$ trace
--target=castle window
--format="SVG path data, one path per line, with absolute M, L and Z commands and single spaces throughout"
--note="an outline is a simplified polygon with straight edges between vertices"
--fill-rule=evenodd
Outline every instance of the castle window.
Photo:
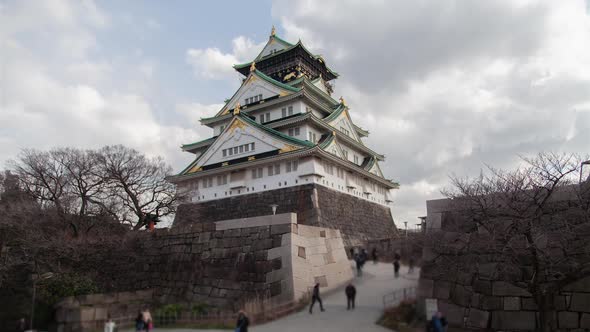
M 288 114 L 289 116 L 293 115 L 293 106 L 289 106 L 288 109 Z
M 350 132 L 346 129 L 344 127 L 340 127 L 340 131 L 347 135 L 348 136 L 350 136 Z
M 297 171 L 298 165 L 298 161 L 296 160 L 292 160 L 294 161 L 290 161 L 286 162 L 286 172 L 288 172 Z
M 348 159 L 348 151 L 343 149 L 342 151 L 343 153 L 344 158 L 347 159 Z
M 288 134 L 289 136 L 293 136 L 294 134 L 294 130 L 293 128 L 289 128 L 288 130 Z
M 243 153 L 244 151 L 244 147 L 245 146 L 241 145 L 239 147 L 239 153 Z
M 270 112 L 268 112 L 266 113 L 266 117 L 265 121 L 268 122 L 270 121 Z
M 256 169 L 252 169 L 252 177 L 253 179 L 262 178 L 263 176 L 263 168 L 254 168 Z
M 281 113 L 282 111 L 281 115 L 282 113 L 282 117 L 286 117 L 287 116 L 287 112 L 286 108 L 282 108 Z
M 359 159 L 357 155 L 355 155 L 354 158 L 354 163 L 358 165 L 359 163 Z
M 260 102 L 263 98 L 262 96 L 264 95 L 260 94 L 259 93 L 258 98 Z
M 255 149 L 255 143 L 254 142 L 249 144 L 251 144 L 251 151 L 254 151 Z
M 238 147 L 234 147 L 233 149 L 233 153 L 236 154 L 238 154 Z
M 226 157 L 227 153 L 227 149 L 223 149 L 222 152 L 223 157 Z
M 294 128 L 294 134 L 295 136 L 299 136 L 300 134 L 300 129 L 301 128 L 298 127 Z

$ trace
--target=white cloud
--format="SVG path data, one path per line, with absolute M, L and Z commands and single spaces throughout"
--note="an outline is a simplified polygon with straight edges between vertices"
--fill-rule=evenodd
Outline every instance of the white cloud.
M 203 49 L 189 49 L 186 53 L 186 62 L 191 65 L 196 76 L 211 79 L 223 79 L 230 78 L 236 73 L 232 66 L 236 64 L 252 61 L 262 49 L 266 41 L 256 44 L 250 39 L 243 36 L 240 36 L 232 40 L 232 51 L 226 54 L 216 47 Z
M 590 139 L 590 74 L 590 22 L 583 0 L 562 2 L 550 1 L 437 2 L 377 1 L 274 1 L 272 14 L 281 23 L 287 39 L 300 38 L 317 53 L 323 53 L 328 64 L 342 75 L 336 84 L 338 96 L 342 93 L 352 108 L 351 115 L 356 122 L 371 132 L 367 144 L 388 158 L 382 166 L 385 175 L 401 182 L 401 189 L 395 193 L 394 215 L 398 221 L 412 220 L 425 213 L 425 200 L 440 197 L 439 190 L 448 184 L 449 174 L 477 174 L 486 164 L 508 168 L 517 164 L 517 154 L 529 154 L 550 150 L 587 153 Z
M 150 100 L 149 87 L 155 85 L 154 77 L 157 64 L 154 60 L 147 59 L 141 54 L 134 54 L 137 65 L 130 70 L 127 66 L 91 56 L 88 52 L 88 44 L 97 47 L 94 29 L 103 29 L 111 21 L 92 1 L 44 1 L 26 2 L 22 1 L 2 7 L 2 24 L 3 42 L 0 46 L 2 57 L 2 81 L 0 107 L 0 162 L 16 157 L 21 148 L 47 149 L 58 146 L 73 146 L 81 148 L 94 148 L 109 144 L 125 144 L 151 155 L 162 155 L 167 157 L 167 161 L 179 168 L 189 162 L 190 155 L 180 153 L 179 145 L 195 140 L 196 134 L 191 126 L 180 123 L 164 124 L 158 116 Z M 62 55 L 64 46 L 76 54 Z M 51 36 L 55 43 L 45 43 L 46 36 Z

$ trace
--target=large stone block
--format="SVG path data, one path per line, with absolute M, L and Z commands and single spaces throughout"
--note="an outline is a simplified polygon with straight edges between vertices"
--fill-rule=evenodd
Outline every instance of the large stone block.
M 517 296 L 530 297 L 531 295 L 526 289 L 516 286 L 507 282 L 501 281 L 494 281 L 492 285 L 492 292 L 494 296 Z
M 438 301 L 438 309 L 445 314 L 450 324 L 457 324 L 462 326 L 464 322 L 465 312 L 465 308 L 457 305 L 442 301 Z
M 492 311 L 491 327 L 494 329 L 515 330 L 534 330 L 536 325 L 536 317 L 535 312 L 517 311 Z
M 507 311 L 517 311 L 521 309 L 521 298 L 519 297 L 504 297 L 503 300 L 503 309 Z
M 468 327 L 483 328 L 487 328 L 488 326 L 490 314 L 488 311 L 479 310 L 472 308 L 469 311 L 468 320 L 467 318 L 466 325 Z
M 573 293 L 571 298 L 571 302 L 569 310 L 573 311 L 588 312 L 590 313 L 590 293 Z
M 580 328 L 589 329 L 590 329 L 590 314 L 586 313 L 582 313 L 581 315 L 580 322 Z
M 580 279 L 564 287 L 564 291 L 583 292 L 590 292 L 590 277 L 586 277 L 581 279 Z
M 579 327 L 579 313 L 575 312 L 571 312 L 563 311 L 558 313 L 558 324 L 559 328 L 565 328 L 570 329 Z
M 445 299 L 443 300 L 449 299 L 450 295 L 450 291 L 451 285 L 449 282 L 441 281 L 435 281 L 434 286 L 434 297 L 438 299 Z

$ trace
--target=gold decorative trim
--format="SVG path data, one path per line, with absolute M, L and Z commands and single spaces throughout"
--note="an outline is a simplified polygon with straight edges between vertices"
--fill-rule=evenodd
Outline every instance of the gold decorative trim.
M 276 34 L 276 30 L 274 25 L 273 24 L 271 31 L 271 36 L 275 36 Z
M 230 164 L 228 162 L 224 162 L 223 161 L 222 166 L 227 166 Z
M 256 157 L 254 156 L 249 156 L 248 159 L 248 161 L 251 161 L 256 159 Z

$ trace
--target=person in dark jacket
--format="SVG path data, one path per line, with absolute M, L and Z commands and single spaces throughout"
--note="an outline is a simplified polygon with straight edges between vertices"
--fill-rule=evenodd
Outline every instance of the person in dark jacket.
M 364 249 L 362 249 L 360 255 L 361 260 L 361 264 L 363 267 L 366 261 L 367 261 L 368 257 L 367 251 Z
M 446 319 L 442 313 L 441 312 L 437 312 L 431 319 L 428 323 L 427 327 L 427 331 L 430 332 L 446 332 L 448 327 L 448 323 Z
M 399 260 L 394 260 L 393 264 L 394 268 L 394 277 L 397 278 L 399 277 L 400 264 Z
M 354 258 L 355 264 L 356 262 L 357 276 L 360 277 L 362 276 L 362 260 L 360 254 L 355 254 Z
M 137 316 L 135 322 L 135 327 L 137 332 L 143 331 L 145 330 L 145 326 L 143 318 L 143 313 L 140 311 Z
M 372 259 L 374 264 L 377 264 L 377 249 L 375 248 L 373 248 L 371 252 Z
M 347 299 L 347 310 L 351 310 L 351 306 L 354 311 L 355 305 L 356 288 L 351 284 L 350 284 L 345 288 L 345 292 Z
M 240 310 L 238 314 L 238 317 L 236 325 L 236 331 L 243 332 L 248 332 L 249 320 L 246 314 L 243 310 Z
M 316 301 L 319 302 L 320 309 L 322 312 L 325 311 L 319 294 L 319 283 L 316 283 L 316 284 L 313 289 L 312 296 L 312 301 L 309 309 L 309 313 L 312 314 L 313 307 Z

